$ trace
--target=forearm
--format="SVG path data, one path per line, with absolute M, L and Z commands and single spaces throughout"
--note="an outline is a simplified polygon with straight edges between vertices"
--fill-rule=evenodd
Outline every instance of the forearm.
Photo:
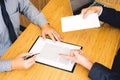
M 83 65 L 89 70 L 92 68 L 93 64 L 90 60 L 86 65 Z
M 116 27 L 120 28 L 120 12 L 115 10 L 115 9 L 103 7 L 103 9 L 102 13 L 99 18 L 100 20 L 109 24 Z
M 20 9 L 20 12 L 23 14 L 29 19 L 36 24 L 40 26 L 42 26 L 48 23 L 48 22 L 45 17 L 43 13 L 38 10 L 29 0 L 19 0 L 20 6 L 19 5 Z
M 89 70 L 92 68 L 93 64 L 89 59 L 82 57 L 85 58 L 81 61 L 80 61 L 79 65 L 80 64 L 84 67 Z
M 11 69 L 11 60 L 0 60 L 0 72 L 10 71 Z

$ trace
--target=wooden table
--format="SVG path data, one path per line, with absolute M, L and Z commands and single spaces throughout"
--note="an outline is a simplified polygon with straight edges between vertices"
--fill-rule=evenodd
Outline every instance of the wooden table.
M 62 33 L 61 29 L 61 25 L 60 20 L 61 16 L 73 15 L 72 14 L 70 8 L 68 4 L 68 0 L 51 0 L 47 6 L 43 9 L 43 12 L 46 16 L 51 25 L 62 35 L 63 39 L 61 39 L 65 42 L 68 42 L 74 44 L 80 45 L 83 46 L 83 50 L 84 54 L 94 62 L 98 62 L 104 65 L 109 68 L 111 68 L 115 54 L 119 46 L 120 32 L 120 30 L 112 27 L 107 24 L 102 25 L 100 28 L 95 28 L 83 30 L 74 31 L 63 33 Z M 15 70 L 10 72 L 6 72 L 0 73 L 0 80 L 89 80 L 88 75 L 88 73 L 89 71 L 85 69 L 85 68 L 78 64 L 77 64 L 73 73 L 68 72 L 58 69 L 48 66 L 41 64 L 35 63 L 30 69 L 26 70 Z M 30 24 L 27 28 L 20 36 L 15 42 L 6 52 L 1 59 L 9 59 L 13 58 L 19 54 L 23 52 L 28 52 L 28 50 L 29 50 L 36 39 L 37 37 L 41 35 L 41 31 L 39 27 L 36 25 Z M 52 3 L 56 4 L 57 5 L 52 5 Z M 58 4 L 57 4 L 58 2 L 62 2 Z M 65 10 L 63 9 L 66 8 Z M 59 7 L 59 11 L 58 9 Z M 67 8 L 67 12 L 66 10 Z
M 63 37 L 63 41 L 79 45 L 83 46 L 83 50 L 84 54 L 94 62 L 96 62 L 96 61 L 110 68 L 113 62 L 113 59 L 118 48 L 119 41 L 120 35 L 119 37 L 120 32 L 119 30 L 111 27 L 108 27 L 110 26 L 106 24 L 101 27 L 97 29 L 91 29 L 81 30 L 64 33 L 60 33 Z M 88 72 L 90 72 L 81 66 L 82 65 L 77 64 L 73 73 L 68 72 L 58 69 L 41 64 L 35 63 L 30 69 L 26 70 L 17 70 L 9 72 L 6 72 L 0 73 L 0 80 L 89 80 L 88 76 Z M 13 45 L 8 49 L 6 53 L 2 58 L 3 59 L 8 59 L 13 58 L 19 54 L 23 52 L 27 52 L 30 48 L 38 36 L 42 34 L 41 33 L 40 28 L 35 25 L 31 24 L 30 24 L 27 29 L 23 32 Z

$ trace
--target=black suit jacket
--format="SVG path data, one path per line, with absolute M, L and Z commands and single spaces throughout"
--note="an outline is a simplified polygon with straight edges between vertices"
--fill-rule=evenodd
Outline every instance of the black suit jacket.
M 103 65 L 98 63 L 94 63 L 94 64 L 91 69 L 88 76 L 93 80 L 120 80 L 120 74 L 116 72 L 114 72 L 108 68 L 104 66 Z
M 116 27 L 120 28 L 120 11 L 116 11 L 116 10 L 111 8 L 103 7 L 103 11 L 99 18 L 100 20 L 109 24 L 115 27 Z
M 97 63 L 94 63 L 90 71 L 88 76 L 93 80 L 120 80 L 120 73 L 114 72 L 110 69 L 106 67 L 101 64 Z M 115 10 L 116 9 L 114 9 L 103 7 L 103 11 L 99 18 L 100 18 L 100 20 L 109 24 L 115 27 L 120 28 L 120 12 Z M 120 63 L 120 62 L 118 63 L 119 65 Z

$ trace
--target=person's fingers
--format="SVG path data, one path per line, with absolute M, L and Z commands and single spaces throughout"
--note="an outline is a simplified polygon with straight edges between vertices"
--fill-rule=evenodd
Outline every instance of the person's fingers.
M 76 56 L 72 56 L 68 54 L 60 54 L 61 57 L 71 60 L 75 62 L 77 62 L 76 58 L 74 57 Z
M 69 54 L 65 54 L 61 53 L 59 55 L 62 57 L 69 59 L 71 59 L 71 56 Z
M 43 39 L 46 39 L 46 35 L 48 35 L 53 41 L 57 41 L 55 40 L 60 41 L 61 41 L 61 35 L 60 37 L 59 33 L 58 33 L 53 29 L 55 28 L 50 27 L 52 26 L 46 25 L 42 27 L 42 35 Z
M 35 63 L 35 56 L 32 57 L 26 60 L 28 62 L 26 63 L 30 65 Z
M 57 41 L 61 41 L 61 37 L 56 31 L 52 31 L 54 32 L 52 33 L 55 38 Z
M 88 15 L 89 15 L 95 12 L 93 12 L 93 11 L 88 9 L 88 11 L 87 9 L 83 16 L 84 19 L 88 17 Z
M 71 49 L 70 53 L 71 52 L 72 53 L 76 52 L 80 52 L 80 49 Z
M 69 54 L 59 53 L 60 56 L 69 56 Z
M 84 51 L 80 50 L 80 54 L 83 54 L 83 52 Z
M 36 62 L 34 61 L 33 61 L 29 63 L 29 66 L 31 66 Z
M 79 57 L 80 53 L 81 52 L 75 51 L 74 53 L 75 57 Z
M 34 64 L 35 62 L 35 60 L 31 58 L 30 60 L 29 58 L 28 64 Z
M 56 41 L 54 36 L 53 33 L 54 32 L 49 32 L 48 34 L 53 41 Z
M 70 53 L 71 56 L 77 56 L 81 54 L 83 54 L 82 50 L 78 49 L 72 49 Z
M 46 35 L 43 31 L 42 34 L 43 39 L 46 39 L 45 35 L 46 37 Z
M 82 14 L 84 19 L 89 15 L 93 13 L 97 13 L 97 11 L 96 7 L 89 7 L 84 9 L 81 11 L 81 15 Z
M 27 59 L 24 63 L 24 69 L 27 69 L 31 67 L 35 62 L 34 60 L 30 59 L 28 61 Z
M 83 8 L 85 9 L 82 9 L 80 14 L 84 15 L 86 12 L 87 8 Z
M 53 41 L 57 41 L 55 40 L 60 41 L 61 39 L 61 38 L 57 32 L 55 34 L 55 31 L 51 31 L 47 33 L 48 34 L 42 33 L 43 40 L 44 39 L 46 39 L 46 35 L 50 35 L 49 36 Z
M 83 15 L 83 19 L 85 19 L 88 15 L 87 14 L 88 8 L 86 8 L 81 11 L 81 15 Z

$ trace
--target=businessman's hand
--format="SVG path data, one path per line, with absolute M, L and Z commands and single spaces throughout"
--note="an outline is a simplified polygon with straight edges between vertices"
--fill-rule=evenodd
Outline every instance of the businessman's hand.
M 89 70 L 90 70 L 93 64 L 88 58 L 83 55 L 82 51 L 78 49 L 73 49 L 75 50 L 71 50 L 70 54 L 66 54 L 60 53 L 60 56 L 71 60 L 81 65 Z
M 42 36 L 45 40 L 47 34 L 48 35 L 49 35 L 52 40 L 54 41 L 58 40 L 56 41 L 61 41 L 61 37 L 60 34 L 55 31 L 49 24 L 46 24 L 42 26 Z
M 33 55 L 29 53 L 23 53 L 17 56 L 17 57 L 12 60 L 12 70 L 16 70 L 27 69 L 31 67 L 35 62 L 35 57 L 30 58 L 26 60 L 24 60 L 24 57 L 29 55 Z
M 86 18 L 89 14 L 96 13 L 99 15 L 102 9 L 102 7 L 100 6 L 93 6 L 86 8 L 82 9 L 81 13 L 83 16 L 83 18 Z

